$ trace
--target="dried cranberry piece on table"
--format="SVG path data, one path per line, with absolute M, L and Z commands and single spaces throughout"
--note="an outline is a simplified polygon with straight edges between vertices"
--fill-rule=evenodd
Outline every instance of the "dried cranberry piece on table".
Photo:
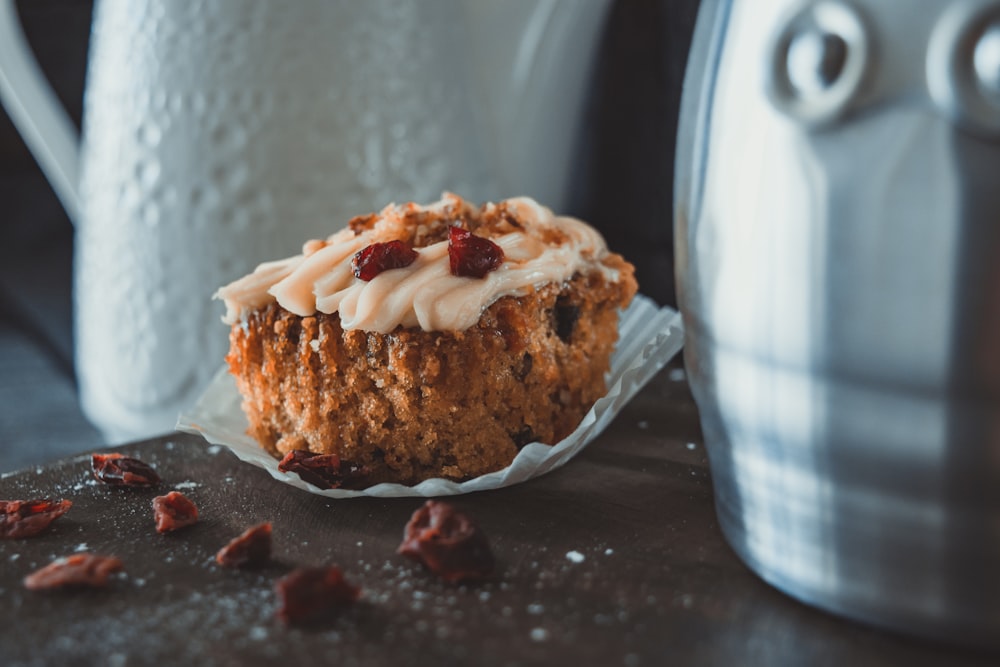
M 357 483 L 363 480 L 367 474 L 367 469 L 351 463 L 343 462 L 337 454 L 319 454 L 303 450 L 293 450 L 284 456 L 278 465 L 278 469 L 283 472 L 298 474 L 301 479 L 321 489 L 334 489 L 342 486 L 349 482 Z
M 408 266 L 416 260 L 418 253 L 406 243 L 400 240 L 376 243 L 365 247 L 352 258 L 352 268 L 355 276 L 364 281 L 370 281 L 384 271 Z
M 451 582 L 483 580 L 493 572 L 495 561 L 486 536 L 470 516 L 441 501 L 429 500 L 413 514 L 405 529 L 404 539 L 396 552 L 420 563 L 445 580 Z
M 460 227 L 452 226 L 449 230 L 448 248 L 451 273 L 456 276 L 476 278 L 482 278 L 488 273 L 500 267 L 504 260 L 504 252 L 500 246 L 488 239 L 474 235 L 469 231 Z
M 92 467 L 95 477 L 100 481 L 107 484 L 117 486 L 154 486 L 160 482 L 160 478 L 152 467 L 138 459 L 117 453 L 105 454 L 94 453 L 92 457 Z
M 49 527 L 51 523 L 68 511 L 73 503 L 68 500 L 36 499 L 34 500 L 0 500 L 0 538 L 17 539 L 31 537 L 39 534 Z
M 272 542 L 272 525 L 269 521 L 250 528 L 234 539 L 217 552 L 216 557 L 217 564 L 227 567 L 253 567 L 263 565 L 270 559 Z
M 280 606 L 276 613 L 279 619 L 289 624 L 305 622 L 341 608 L 356 601 L 361 595 L 360 587 L 352 585 L 344 579 L 342 571 L 336 565 L 325 567 L 305 567 L 296 569 L 278 581 L 275 587 L 280 602 Z
M 195 504 L 180 492 L 172 491 L 165 495 L 155 497 L 152 502 L 157 532 L 162 533 L 171 532 L 198 522 L 198 510 Z
M 58 559 L 24 578 L 24 586 L 31 590 L 46 590 L 72 586 L 77 587 L 101 587 L 106 586 L 110 575 L 122 571 L 124 567 L 122 561 L 116 557 L 87 553 L 79 553 Z

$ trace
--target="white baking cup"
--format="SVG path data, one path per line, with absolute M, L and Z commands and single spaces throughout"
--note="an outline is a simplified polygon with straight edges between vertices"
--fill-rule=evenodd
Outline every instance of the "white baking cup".
M 202 435 L 209 443 L 228 447 L 239 459 L 267 470 L 276 480 L 315 494 L 332 498 L 346 498 L 363 496 L 386 497 L 431 497 L 455 495 L 510 486 L 542 475 L 565 464 L 601 433 L 627 403 L 683 346 L 683 330 L 679 313 L 668 307 L 659 307 L 650 299 L 639 294 L 622 314 L 619 325 L 620 339 L 611 360 L 607 394 L 595 402 L 573 433 L 554 445 L 532 443 L 523 447 L 510 465 L 503 469 L 462 482 L 433 478 L 412 486 L 390 483 L 381 483 L 362 490 L 321 489 L 302 480 L 298 475 L 278 471 L 278 461 L 262 450 L 257 442 L 247 434 L 248 422 L 241 408 L 241 397 L 230 374 L 225 367 L 219 370 L 207 389 L 192 409 L 180 416 L 177 426 L 179 430 Z

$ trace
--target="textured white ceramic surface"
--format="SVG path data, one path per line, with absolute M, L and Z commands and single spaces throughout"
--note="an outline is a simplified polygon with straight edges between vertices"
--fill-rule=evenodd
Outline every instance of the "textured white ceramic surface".
M 353 216 L 398 200 L 432 201 L 446 188 L 476 201 L 527 193 L 558 209 L 564 204 L 575 130 L 593 50 L 607 1 L 489 3 L 477 0 L 326 2 L 103 0 L 96 6 L 85 106 L 75 276 L 78 375 L 84 411 L 113 442 L 168 431 L 209 382 L 225 353 L 227 329 L 219 323 L 223 306 L 210 298 L 217 287 L 252 269 L 258 262 L 295 253 L 305 239 L 329 235 Z

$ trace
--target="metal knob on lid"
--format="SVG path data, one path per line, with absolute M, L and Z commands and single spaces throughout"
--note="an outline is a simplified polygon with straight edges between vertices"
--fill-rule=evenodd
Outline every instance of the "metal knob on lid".
M 1000 109 L 1000 19 L 996 19 L 986 29 L 976 44 L 973 55 L 973 66 L 977 84 L 981 93 Z
M 956 4 L 946 14 L 936 29 L 929 46 L 927 60 L 927 86 L 936 104 L 957 123 L 977 133 L 993 136 L 1000 134 L 1000 2 Z
M 770 48 L 770 62 L 765 71 L 767 95 L 779 111 L 808 124 L 823 124 L 835 120 L 844 113 L 863 82 L 870 50 L 867 32 L 863 21 L 854 8 L 841 2 L 825 1 L 805 6 L 793 13 L 779 30 Z
M 847 44 L 841 36 L 810 29 L 794 36 L 790 42 L 787 57 L 788 78 L 794 92 L 801 98 L 821 94 L 833 86 L 842 73 L 847 55 Z

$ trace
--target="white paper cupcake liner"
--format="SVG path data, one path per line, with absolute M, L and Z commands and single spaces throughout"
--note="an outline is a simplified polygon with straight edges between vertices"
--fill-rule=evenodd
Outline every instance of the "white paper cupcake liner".
M 346 498 L 364 496 L 387 497 L 434 497 L 461 494 L 510 486 L 539 476 L 565 464 L 601 433 L 627 403 L 683 346 L 683 331 L 679 313 L 668 307 L 659 307 L 651 300 L 639 294 L 623 313 L 619 323 L 620 339 L 611 360 L 607 394 L 596 402 L 573 433 L 554 445 L 532 443 L 523 447 L 510 465 L 502 469 L 461 483 L 434 477 L 412 486 L 384 482 L 362 490 L 321 489 L 302 480 L 298 475 L 278 471 L 278 461 L 262 450 L 256 441 L 247 434 L 248 422 L 241 408 L 241 399 L 232 377 L 225 368 L 220 369 L 205 392 L 192 409 L 180 416 L 177 426 L 179 430 L 202 435 L 209 443 L 227 447 L 241 460 L 265 469 L 277 480 L 306 491 L 331 498 Z

